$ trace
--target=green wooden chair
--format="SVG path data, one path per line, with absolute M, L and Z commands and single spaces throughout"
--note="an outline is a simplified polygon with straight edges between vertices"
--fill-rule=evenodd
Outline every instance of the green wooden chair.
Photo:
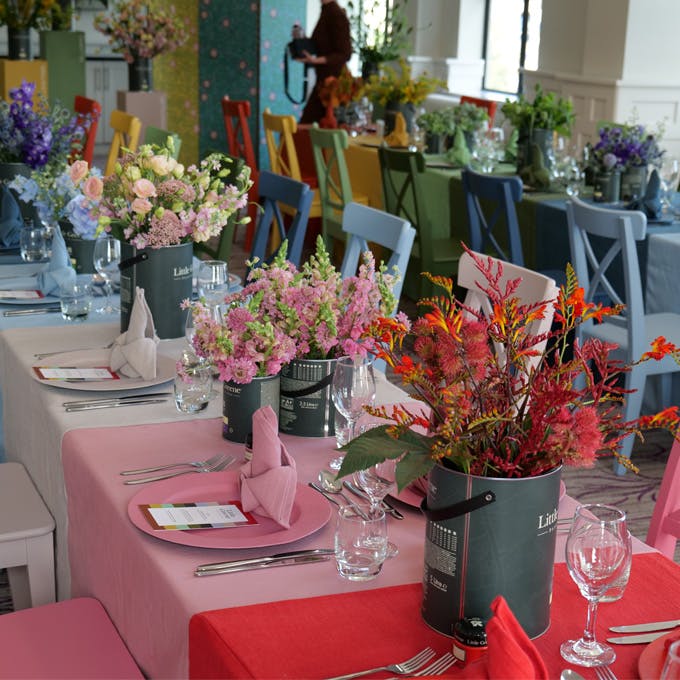
M 432 294 L 433 287 L 426 278 L 421 276 L 421 272 L 425 272 L 455 278 L 460 257 L 463 251 L 459 240 L 453 237 L 433 238 L 431 224 L 425 204 L 422 183 L 425 170 L 425 162 L 422 153 L 391 149 L 381 146 L 378 150 L 380 165 L 384 205 L 387 212 L 405 218 L 416 229 L 417 235 L 412 250 L 408 272 L 404 284 L 404 291 L 408 297 L 415 300 Z
M 348 146 L 348 135 L 344 129 L 322 129 L 315 123 L 309 131 L 318 181 L 318 189 L 321 203 L 322 233 L 326 247 L 332 253 L 333 239 L 345 243 L 346 235 L 342 228 L 343 211 L 346 205 L 351 202 L 368 205 L 368 197 L 364 195 L 353 195 L 344 153 Z
M 233 242 L 235 228 L 237 219 L 241 216 L 235 212 L 229 219 L 222 231 L 216 246 L 208 242 L 194 243 L 194 254 L 198 257 L 205 259 L 221 260 L 229 263 Z M 235 157 L 228 154 L 223 154 L 232 161 L 227 167 L 228 172 L 225 177 L 225 181 L 230 184 L 238 184 L 238 178 L 242 171 L 245 164 L 244 159 Z
M 182 141 L 180 137 L 177 133 L 170 132 L 154 126 L 148 125 L 145 130 L 144 144 L 152 144 L 165 147 L 167 143 L 168 137 L 172 137 L 174 144 L 174 151 L 172 155 L 175 160 L 178 159 Z

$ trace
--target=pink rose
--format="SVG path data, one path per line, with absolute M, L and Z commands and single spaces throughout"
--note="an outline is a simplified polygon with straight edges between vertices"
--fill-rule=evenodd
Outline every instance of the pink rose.
M 70 167 L 69 171 L 70 177 L 73 183 L 77 185 L 88 173 L 88 165 L 87 161 L 81 160 L 76 160 Z
M 98 177 L 92 176 L 86 180 L 83 186 L 83 193 L 85 197 L 92 201 L 97 201 L 101 200 L 103 193 L 103 181 Z
M 135 212 L 142 215 L 146 214 L 151 211 L 153 206 L 149 200 L 145 198 L 137 198 L 132 201 L 131 205 L 131 209 Z
M 133 190 L 136 196 L 141 199 L 146 199 L 150 197 L 156 196 L 156 189 L 154 185 L 151 181 L 142 178 L 135 181 L 133 185 Z

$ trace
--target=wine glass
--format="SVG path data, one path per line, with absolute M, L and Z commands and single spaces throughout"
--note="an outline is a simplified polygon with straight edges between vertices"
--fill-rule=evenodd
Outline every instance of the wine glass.
M 226 262 L 218 260 L 207 260 L 201 262 L 198 273 L 197 282 L 198 294 L 212 310 L 213 314 L 217 317 L 219 307 L 223 302 L 229 288 L 228 268 Z
M 355 437 L 356 422 L 364 411 L 364 406 L 373 404 L 376 396 L 376 385 L 373 367 L 373 360 L 369 358 L 359 358 L 344 357 L 337 360 L 331 389 L 334 405 L 347 420 L 349 429 L 348 437 L 350 441 Z M 334 470 L 340 470 L 344 453 L 331 460 L 330 467 Z
M 588 504 L 577 507 L 566 543 L 566 563 L 571 576 L 588 602 L 586 627 L 580 640 L 568 640 L 559 647 L 562 657 L 573 664 L 591 667 L 611 664 L 617 658 L 614 650 L 609 646 L 595 640 L 595 624 L 597 608 L 600 599 L 619 577 L 625 568 L 631 547 L 628 537 L 625 512 L 615 507 L 601 504 Z
M 396 460 L 390 459 L 354 473 L 354 479 L 356 484 L 366 492 L 370 502 L 370 512 L 371 516 L 376 516 L 382 509 L 382 502 L 387 495 L 396 491 L 396 483 L 395 476 Z M 387 558 L 395 557 L 398 553 L 398 547 L 393 543 L 388 540 L 387 549 Z
M 680 162 L 677 158 L 669 157 L 664 159 L 659 170 L 659 178 L 661 183 L 662 213 L 666 216 L 672 217 L 675 213 L 672 200 L 678 188 L 678 184 L 680 177 Z
M 111 304 L 111 300 L 112 288 L 111 283 L 115 280 L 119 273 L 118 264 L 119 266 L 121 256 L 120 251 L 120 241 L 109 235 L 103 235 L 95 240 L 93 255 L 93 263 L 96 271 L 104 280 L 104 284 L 105 300 L 103 306 L 95 310 L 99 313 L 112 313 L 121 310 Z

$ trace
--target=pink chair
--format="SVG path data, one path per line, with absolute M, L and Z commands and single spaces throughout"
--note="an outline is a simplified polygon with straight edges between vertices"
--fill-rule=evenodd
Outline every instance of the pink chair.
M 669 559 L 673 559 L 677 541 L 680 536 L 680 441 L 674 440 L 666 466 L 658 496 L 652 516 L 646 540 L 647 544 L 663 553 Z
M 134 661 L 101 604 L 94 598 L 77 598 L 0 616 L 0 678 L 109 679 L 140 679 L 144 677 Z

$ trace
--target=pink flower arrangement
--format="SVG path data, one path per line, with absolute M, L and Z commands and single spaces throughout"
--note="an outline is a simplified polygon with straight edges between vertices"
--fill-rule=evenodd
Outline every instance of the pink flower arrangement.
M 120 0 L 114 5 L 113 15 L 101 14 L 95 15 L 94 28 L 107 36 L 114 52 L 121 53 L 128 63 L 133 63 L 136 57 L 151 58 L 163 53 L 174 51 L 186 41 L 187 35 L 181 22 L 175 15 L 175 9 L 173 5 L 168 6 L 163 3 L 152 3 L 142 0 Z
M 391 290 L 396 280 L 395 276 L 386 273 L 384 265 L 376 269 L 372 254 L 366 253 L 357 275 L 343 280 L 331 262 L 321 237 L 318 237 L 316 253 L 299 270 L 287 260 L 285 241 L 273 262 L 250 270 L 247 284 L 242 291 L 226 296 L 225 304 L 228 308 L 219 320 L 215 320 L 214 311 L 202 303 L 186 304 L 193 311 L 195 330 L 193 346 L 199 356 L 209 359 L 219 370 L 221 379 L 247 384 L 254 378 L 278 373 L 283 365 L 294 359 L 326 359 L 344 355 L 365 356 L 373 346 L 373 340 L 364 337 L 366 329 L 383 314 L 390 314 L 397 304 Z
M 90 201 L 90 210 L 99 215 L 99 226 L 121 240 L 127 241 L 139 249 L 149 247 L 156 248 L 190 242 L 205 242 L 219 234 L 232 216 L 239 213 L 247 205 L 247 192 L 251 185 L 250 170 L 246 165 L 234 184 L 228 184 L 225 179 L 231 159 L 223 154 L 213 153 L 196 165 L 186 168 L 172 157 L 169 149 L 144 144 L 136 153 L 127 153 L 117 164 L 114 172 L 102 180 L 90 175 L 83 181 L 82 191 Z

